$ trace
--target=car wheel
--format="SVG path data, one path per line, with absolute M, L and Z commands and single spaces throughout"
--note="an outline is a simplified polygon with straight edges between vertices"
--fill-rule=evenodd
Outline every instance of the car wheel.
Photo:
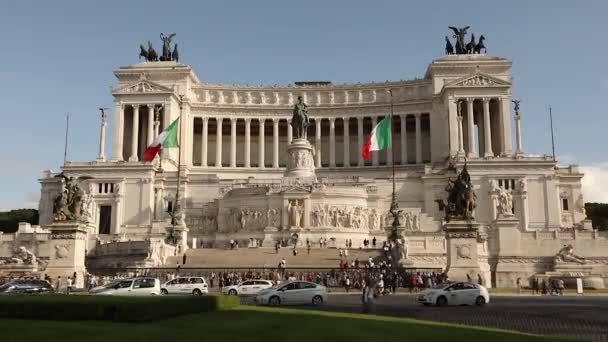
M 486 304 L 486 300 L 485 299 L 483 296 L 478 296 L 475 301 L 475 304 L 478 306 L 484 306 Z
M 193 295 L 202 295 L 202 293 L 200 289 L 194 289 L 193 291 Z
M 317 295 L 312 298 L 312 304 L 316 306 L 318 306 L 322 304 L 323 302 L 323 298 L 321 296 Z
M 447 298 L 445 296 L 441 296 L 437 298 L 436 303 L 437 306 L 445 306 L 447 303 Z
M 165 289 L 161 289 L 161 294 L 164 295 L 168 295 L 168 291 Z
M 276 306 L 280 305 L 280 298 L 278 296 L 274 296 L 269 299 L 269 305 L 272 306 Z
M 228 294 L 232 296 L 236 296 L 237 295 L 237 291 L 234 289 L 230 289 L 232 290 L 229 290 Z

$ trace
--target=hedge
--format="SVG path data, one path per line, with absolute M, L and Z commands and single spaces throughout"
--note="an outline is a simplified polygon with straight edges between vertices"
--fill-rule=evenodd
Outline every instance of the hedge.
M 99 320 L 125 322 L 143 322 L 170 318 L 181 315 L 229 309 L 239 305 L 239 297 L 231 296 L 163 296 L 135 297 L 80 295 L 67 296 L 63 295 L 26 295 L 22 296 L 0 296 L 0 318 L 59 320 Z

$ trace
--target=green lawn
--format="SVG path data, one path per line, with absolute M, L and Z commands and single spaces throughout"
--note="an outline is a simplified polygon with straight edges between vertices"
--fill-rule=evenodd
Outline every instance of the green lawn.
M 230 342 L 247 341 L 286 341 L 290 342 L 307 341 L 329 341 L 333 342 L 374 341 L 382 342 L 397 341 L 488 341 L 556 341 L 556 338 L 547 338 L 497 330 L 436 323 L 391 317 L 288 309 L 279 309 L 241 306 L 235 309 L 183 316 L 167 320 L 148 323 L 118 323 L 95 321 L 53 321 L 0 319 L 0 334 L 2 342 L 47 341 L 90 341 L 144 341 L 148 342 L 159 341 L 165 342 L 182 341 L 226 341 Z

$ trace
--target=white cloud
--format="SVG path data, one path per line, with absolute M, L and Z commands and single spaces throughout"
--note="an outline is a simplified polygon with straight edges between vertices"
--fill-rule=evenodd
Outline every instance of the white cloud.
M 589 165 L 580 167 L 585 174 L 582 180 L 582 190 L 585 202 L 591 202 L 608 203 L 608 163 L 598 163 L 600 164 Z

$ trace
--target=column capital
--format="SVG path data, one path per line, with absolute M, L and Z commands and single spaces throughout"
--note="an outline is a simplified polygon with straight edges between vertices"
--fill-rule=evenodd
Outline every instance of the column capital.
M 244 120 L 246 124 L 250 124 L 252 119 L 253 118 L 251 118 L 247 117 L 249 118 L 244 118 Z
M 467 97 L 463 99 L 468 103 L 474 102 L 475 98 L 476 97 Z
M 207 117 L 203 116 L 202 118 L 203 122 L 208 122 L 209 118 L 210 117 Z
M 316 118 L 315 120 L 315 124 L 316 126 L 320 126 L 322 121 L 322 118 Z
M 398 114 L 399 117 L 404 120 L 407 118 L 408 114 L 402 113 L 403 114 Z
M 266 120 L 266 118 L 262 117 L 256 119 L 261 123 L 265 122 Z
M 140 104 L 131 104 L 129 105 L 133 108 L 132 109 L 136 110 L 140 110 L 139 109 Z
M 230 119 L 231 123 L 233 123 L 237 122 L 238 118 L 232 117 Z
M 219 116 L 217 118 L 216 116 L 216 120 L 219 122 L 222 122 L 224 118 L 220 116 Z
M 278 124 L 280 122 L 280 118 L 272 118 L 273 125 L 274 124 Z
M 331 124 L 332 122 L 332 124 L 335 123 L 336 118 L 335 117 L 331 117 L 329 118 L 328 118 Z
M 154 108 L 155 106 L 155 104 L 147 104 L 145 105 L 149 108 Z
M 358 118 L 357 116 L 357 121 L 359 122 L 363 122 L 364 118 L 364 117 L 359 116 Z
M 414 113 L 414 116 L 417 118 L 415 119 L 419 119 L 422 115 L 424 113 Z
M 491 97 L 484 97 L 481 99 L 484 104 L 486 103 L 490 103 L 489 102 L 491 99 Z
M 342 119 L 344 122 L 348 122 L 350 118 L 351 117 L 345 116 L 343 116 Z

